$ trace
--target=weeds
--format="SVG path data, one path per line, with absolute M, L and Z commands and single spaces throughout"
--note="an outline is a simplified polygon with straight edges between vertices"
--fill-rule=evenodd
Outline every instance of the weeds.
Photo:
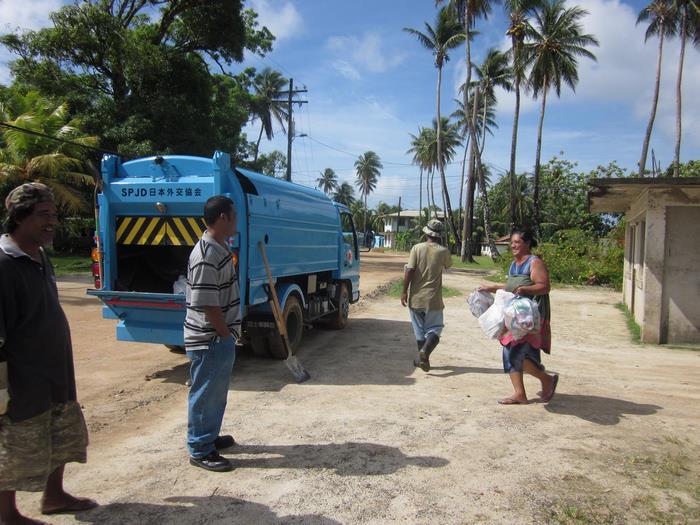
M 632 341 L 638 344 L 641 342 L 641 331 L 640 327 L 636 322 L 632 314 L 624 303 L 618 303 L 614 306 L 623 313 L 625 317 Z

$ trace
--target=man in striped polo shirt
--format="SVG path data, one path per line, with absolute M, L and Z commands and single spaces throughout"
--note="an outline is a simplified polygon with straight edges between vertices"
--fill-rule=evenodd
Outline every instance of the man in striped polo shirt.
M 236 213 L 233 202 L 223 195 L 209 198 L 204 207 L 204 218 L 208 228 L 190 254 L 188 265 L 186 294 L 187 310 L 184 326 L 184 335 L 187 354 L 191 362 L 191 384 L 188 401 L 188 447 L 191 464 L 205 469 L 220 472 L 233 470 L 232 462 L 218 454 L 221 450 L 229 448 L 235 444 L 232 436 L 219 434 L 227 401 L 228 388 L 235 357 L 235 344 L 240 335 L 241 319 L 239 281 L 227 240 L 236 233 Z

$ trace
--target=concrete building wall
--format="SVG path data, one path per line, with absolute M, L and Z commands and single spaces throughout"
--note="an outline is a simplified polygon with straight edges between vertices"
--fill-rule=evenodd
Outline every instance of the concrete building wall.
M 669 206 L 666 211 L 667 260 L 665 265 L 663 303 L 665 322 L 662 329 L 666 334 L 666 342 L 700 343 L 700 270 L 698 266 L 700 260 L 700 207 Z
M 674 188 L 670 189 L 654 189 L 643 191 L 626 213 L 627 224 L 623 286 L 623 299 L 641 328 L 641 340 L 647 343 L 700 343 L 700 272 L 697 267 L 700 259 L 700 188 Z

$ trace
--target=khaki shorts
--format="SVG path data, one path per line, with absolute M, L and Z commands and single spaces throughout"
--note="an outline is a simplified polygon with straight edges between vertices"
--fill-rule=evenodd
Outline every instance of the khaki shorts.
M 27 491 L 32 492 L 43 491 L 48 477 L 55 469 L 69 462 L 85 463 L 88 440 L 87 430 L 80 406 L 76 401 L 63 404 L 55 404 L 49 411 L 24 421 L 11 422 L 7 416 L 0 416 L 0 491 Z

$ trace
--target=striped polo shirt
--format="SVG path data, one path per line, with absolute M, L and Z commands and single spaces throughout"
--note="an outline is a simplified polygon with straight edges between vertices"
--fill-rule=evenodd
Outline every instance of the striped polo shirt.
M 217 335 L 216 331 L 206 318 L 203 306 L 218 306 L 222 309 L 227 326 L 236 340 L 240 339 L 241 316 L 239 283 L 231 253 L 228 248 L 221 245 L 205 230 L 201 239 L 194 247 L 189 257 L 186 286 L 186 303 L 187 309 L 184 327 L 185 346 L 188 351 L 208 349 L 208 345 Z

